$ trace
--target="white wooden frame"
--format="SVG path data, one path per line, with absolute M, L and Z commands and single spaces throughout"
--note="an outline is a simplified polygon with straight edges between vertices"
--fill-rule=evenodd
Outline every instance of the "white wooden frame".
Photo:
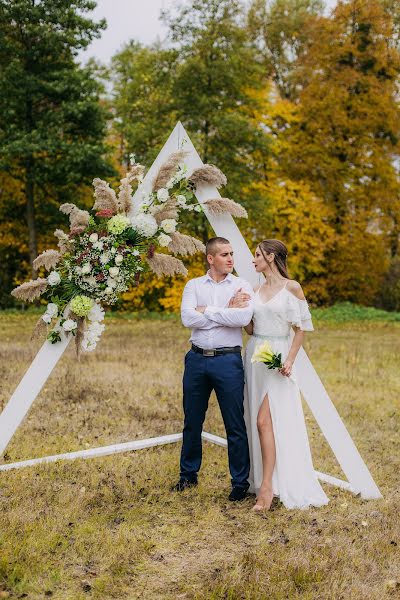
M 321 429 L 349 482 L 316 471 L 319 480 L 359 494 L 365 499 L 382 498 L 381 494 L 316 372 L 305 352 L 302 348 L 296 358 L 297 378 L 302 394 Z M 0 416 L 0 454 L 3 453 L 67 346 L 70 340 L 63 335 L 62 341 L 54 345 L 46 341 L 41 348 Z M 0 471 L 8 470 L 68 459 L 87 458 L 103 456 L 177 442 L 183 437 L 180 433 L 164 436 L 46 457 L 0 465 Z M 210 214 L 205 207 L 205 213 L 216 235 L 228 238 L 233 246 L 235 254 L 235 268 L 239 275 L 254 285 L 258 284 L 258 278 L 252 265 L 252 254 L 232 217 L 228 215 L 215 216 Z M 146 176 L 141 188 L 135 193 L 134 204 L 140 202 L 141 194 L 150 191 L 152 180 L 161 165 L 171 153 L 183 147 L 189 154 L 186 160 L 189 172 L 204 165 L 182 125 L 179 121 Z M 201 204 L 208 199 L 221 197 L 216 187 L 206 185 L 196 192 L 197 198 Z M 208 433 L 203 433 L 203 438 L 218 445 L 226 446 L 226 440 Z

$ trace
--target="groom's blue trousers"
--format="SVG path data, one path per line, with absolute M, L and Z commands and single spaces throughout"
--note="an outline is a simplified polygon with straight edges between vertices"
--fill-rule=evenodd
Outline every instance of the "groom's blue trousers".
M 248 489 L 248 480 L 250 465 L 248 443 L 244 418 L 243 396 L 244 384 L 244 373 L 241 353 L 230 353 L 216 356 L 208 357 L 190 350 L 185 357 L 185 367 L 183 381 L 183 395 L 184 421 L 183 440 L 180 465 L 181 469 L 180 473 L 181 479 L 197 480 L 197 474 L 200 468 L 202 459 L 202 444 L 201 435 L 210 396 L 214 388 L 222 415 L 227 435 L 229 465 L 232 481 L 232 485 Z

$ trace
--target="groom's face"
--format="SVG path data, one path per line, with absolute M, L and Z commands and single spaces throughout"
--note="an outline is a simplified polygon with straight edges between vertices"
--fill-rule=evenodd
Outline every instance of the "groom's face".
M 233 250 L 231 244 L 218 244 L 214 255 L 209 254 L 207 258 L 211 268 L 212 267 L 218 274 L 227 274 L 232 272 L 234 264 L 233 254 Z

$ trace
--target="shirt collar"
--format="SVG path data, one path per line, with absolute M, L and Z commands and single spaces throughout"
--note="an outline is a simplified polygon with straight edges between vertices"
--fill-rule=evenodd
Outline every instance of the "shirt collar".
M 227 282 L 231 283 L 233 280 L 233 275 L 230 273 L 228 273 L 226 277 L 220 282 L 216 282 L 210 275 L 210 273 L 208 270 L 205 276 L 204 283 L 210 281 L 215 284 L 221 284 Z

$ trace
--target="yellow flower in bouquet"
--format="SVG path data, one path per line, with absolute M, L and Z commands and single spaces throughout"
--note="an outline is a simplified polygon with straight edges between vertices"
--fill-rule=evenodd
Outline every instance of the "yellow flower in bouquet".
M 275 354 L 267 340 L 265 342 L 257 346 L 251 359 L 252 363 L 260 362 L 265 364 L 268 369 L 278 369 L 282 368 L 281 354 Z

